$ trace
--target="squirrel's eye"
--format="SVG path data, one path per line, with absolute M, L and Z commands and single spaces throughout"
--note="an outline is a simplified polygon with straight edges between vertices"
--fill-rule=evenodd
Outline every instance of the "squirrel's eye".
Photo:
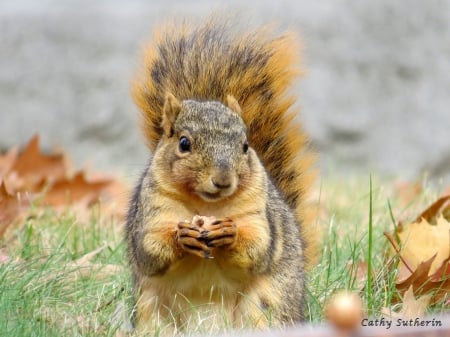
M 180 138 L 179 143 L 179 148 L 180 152 L 189 152 L 191 147 L 191 144 L 188 138 L 184 136 Z
M 244 154 L 248 152 L 249 145 L 247 141 L 243 144 L 243 150 Z

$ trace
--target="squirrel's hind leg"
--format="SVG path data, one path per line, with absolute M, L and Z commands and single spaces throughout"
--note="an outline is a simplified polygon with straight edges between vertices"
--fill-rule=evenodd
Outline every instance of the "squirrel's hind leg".
M 279 325 L 275 300 L 276 294 L 268 277 L 261 277 L 256 281 L 257 285 L 250 287 L 248 292 L 240 294 L 234 315 L 235 327 L 239 328 L 262 329 Z
M 158 298 L 152 291 L 144 290 L 137 299 L 136 304 L 135 336 L 158 336 L 171 337 L 176 335 L 177 331 L 176 327 L 177 325 L 175 319 L 168 308 L 164 306 Z

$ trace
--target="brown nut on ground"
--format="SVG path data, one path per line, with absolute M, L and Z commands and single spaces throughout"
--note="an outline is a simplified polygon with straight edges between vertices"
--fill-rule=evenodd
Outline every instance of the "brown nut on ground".
M 350 330 L 357 329 L 363 317 L 363 304 L 360 298 L 357 294 L 346 291 L 340 291 L 335 294 L 325 306 L 325 316 L 329 322 L 339 329 L 344 330 Z

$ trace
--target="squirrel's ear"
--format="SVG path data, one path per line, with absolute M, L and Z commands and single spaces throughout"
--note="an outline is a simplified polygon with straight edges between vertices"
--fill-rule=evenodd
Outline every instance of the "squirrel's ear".
M 168 93 L 166 97 L 163 109 L 162 126 L 164 133 L 170 138 L 173 134 L 173 125 L 181 109 L 181 104 L 176 97 L 172 93 Z
M 242 111 L 240 106 L 236 99 L 231 95 L 227 95 L 226 99 L 226 103 L 227 107 L 234 111 L 240 115 Z

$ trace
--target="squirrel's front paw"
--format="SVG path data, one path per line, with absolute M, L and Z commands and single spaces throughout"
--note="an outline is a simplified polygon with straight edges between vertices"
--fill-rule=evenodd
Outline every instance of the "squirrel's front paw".
M 206 230 L 201 232 L 201 236 L 205 241 L 208 247 L 221 247 L 230 246 L 235 243 L 237 232 L 236 226 L 231 219 L 226 219 L 222 220 L 216 220 L 206 227 Z
M 206 243 L 201 234 L 205 230 L 202 228 L 203 222 L 202 218 L 197 216 L 193 219 L 192 223 L 188 221 L 182 221 L 178 223 L 177 228 L 177 239 L 179 244 L 183 250 L 191 254 L 198 256 L 202 258 L 212 258 L 211 253 L 211 249 Z

